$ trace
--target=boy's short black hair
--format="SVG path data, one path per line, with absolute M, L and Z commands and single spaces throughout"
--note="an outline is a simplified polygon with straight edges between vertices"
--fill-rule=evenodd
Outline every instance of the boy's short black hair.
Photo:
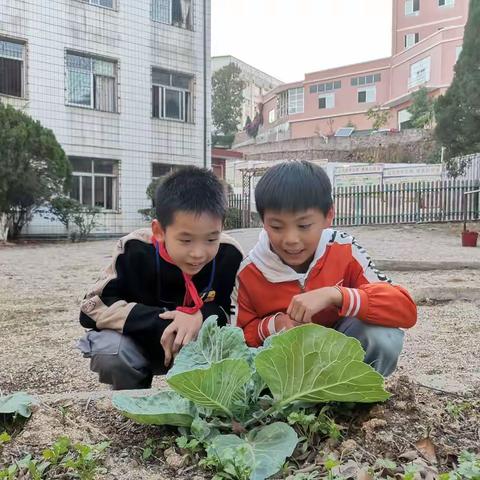
M 164 229 L 173 223 L 175 213 L 180 211 L 194 213 L 198 215 L 206 213 L 219 218 L 223 221 L 225 217 L 227 208 L 227 203 L 225 187 L 212 171 L 192 166 L 186 166 L 168 175 L 156 189 L 155 198 L 155 204 L 156 218 Z
M 268 169 L 258 182 L 255 191 L 256 207 L 263 221 L 265 210 L 298 212 L 313 208 L 318 209 L 326 216 L 333 204 L 331 182 L 325 171 L 319 166 L 307 161 L 288 161 L 276 165 Z

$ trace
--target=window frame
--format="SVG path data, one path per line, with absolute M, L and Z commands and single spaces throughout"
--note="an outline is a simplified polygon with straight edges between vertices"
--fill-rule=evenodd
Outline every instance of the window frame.
M 405 16 L 418 16 L 420 11 L 420 0 L 405 0 Z M 415 9 L 415 6 L 417 6 L 417 9 Z
M 284 90 L 277 95 L 277 105 L 278 117 L 276 118 L 283 118 L 287 116 L 288 116 L 288 90 Z
M 357 89 L 357 103 L 363 103 L 367 104 L 370 103 L 374 103 L 377 101 L 376 98 L 376 87 L 375 85 L 372 85 L 368 86 Z M 364 93 L 363 92 L 365 93 L 365 101 L 360 101 L 360 93 Z M 369 100 L 368 97 L 369 92 L 373 92 L 372 91 L 374 92 L 373 99 Z
M 115 11 L 117 6 L 117 1 L 119 0 L 110 0 L 112 1 L 112 5 L 111 7 L 109 6 L 102 5 L 98 3 L 94 3 L 102 0 L 79 0 L 80 2 L 97 7 L 109 10 Z
M 382 81 L 381 76 L 381 72 L 376 72 L 378 73 L 371 73 L 367 75 L 355 76 L 357 77 L 351 77 L 350 85 L 353 87 L 357 87 L 361 86 L 361 87 L 370 85 L 374 87 L 376 83 L 380 83 Z M 372 80 L 369 83 L 367 80 L 370 76 Z
M 152 118 L 160 120 L 175 121 L 181 123 L 185 123 L 194 124 L 194 109 L 193 105 L 194 101 L 194 93 L 193 95 L 195 77 L 191 74 L 171 70 L 167 70 L 159 67 L 151 67 L 151 86 Z M 178 118 L 166 116 L 166 90 L 178 92 L 181 96 L 181 112 L 183 112 L 183 118 Z M 173 75 L 180 75 L 188 78 L 189 85 L 189 89 L 173 86 Z M 170 85 L 155 82 L 153 76 L 155 70 L 159 71 L 170 76 Z M 154 91 L 157 87 L 158 91 L 158 109 L 159 115 L 155 116 L 155 109 L 154 100 L 155 98 Z M 189 104 L 187 108 L 187 94 L 189 98 Z
M 82 108 L 107 113 L 119 113 L 118 82 L 119 79 L 118 74 L 119 70 L 118 65 L 118 60 L 113 59 L 100 56 L 72 50 L 65 50 L 65 91 L 66 97 L 65 104 L 68 106 Z M 88 105 L 72 102 L 70 101 L 69 80 L 69 75 L 70 71 L 68 65 L 68 55 L 89 59 L 92 62 L 96 60 L 113 64 L 114 76 L 95 74 L 93 63 L 90 74 L 90 104 Z M 114 105 L 114 110 L 104 110 L 96 107 L 95 102 L 96 95 L 95 82 L 95 77 L 99 77 L 110 78 L 114 80 L 114 89 L 113 93 Z
M 273 124 L 276 120 L 276 109 L 274 108 L 269 111 L 268 116 L 269 124 Z
M 319 84 L 310 85 L 309 89 L 309 93 L 312 94 L 322 93 L 327 92 L 331 92 L 342 88 L 342 84 L 341 80 L 335 80 L 330 82 L 326 82 Z
M 419 44 L 419 32 L 414 32 L 416 33 L 411 33 L 405 34 L 404 39 L 404 43 L 405 49 L 407 49 L 411 48 L 417 44 L 418 42 Z M 407 39 L 413 37 L 413 43 L 408 43 Z
M 455 47 L 455 63 L 457 63 L 461 54 L 463 50 L 463 45 L 460 45 Z
M 334 109 L 335 107 L 335 94 L 334 92 L 330 92 L 328 93 L 324 93 L 319 95 L 318 98 L 318 108 L 322 110 Z M 321 98 L 325 100 L 325 106 L 323 107 L 320 106 L 320 102 Z M 330 99 L 330 104 L 329 102 Z
M 438 7 L 441 8 L 453 8 L 455 5 L 455 0 L 442 0 L 438 0 Z M 442 1 L 445 3 L 441 4 Z
M 119 161 L 110 159 L 72 156 L 69 159 L 72 169 L 72 181 L 75 178 L 79 178 L 78 190 L 79 192 L 79 199 L 74 198 L 83 205 L 98 208 L 103 212 L 119 212 Z M 104 199 L 104 205 L 107 205 L 107 178 L 112 178 L 112 208 L 95 206 L 95 178 L 103 178 Z M 83 176 L 91 179 L 92 190 L 91 191 L 92 201 L 90 205 L 83 203 Z M 95 173 L 95 161 L 112 161 L 114 173 Z M 71 160 L 78 159 L 89 160 L 91 167 L 90 172 L 85 172 L 75 171 Z M 72 190 L 69 193 L 70 198 L 72 198 Z M 115 174 L 115 168 L 117 171 Z
M 194 0 L 190 0 L 190 9 L 189 13 L 191 22 L 187 23 L 185 18 L 185 26 L 177 25 L 173 17 L 173 11 L 174 3 L 173 5 L 174 0 L 164 0 L 168 2 L 168 22 L 158 18 L 156 18 L 154 14 L 156 10 L 155 7 L 155 2 L 162 1 L 162 0 L 150 0 L 150 19 L 154 22 L 179 28 L 186 30 L 193 31 L 194 29 Z
M 27 98 L 26 91 L 26 83 L 27 61 L 27 45 L 26 41 L 14 39 L 6 36 L 0 35 L 0 41 L 3 42 L 19 45 L 22 47 L 22 58 L 20 59 L 14 56 L 0 55 L 0 57 L 6 59 L 20 62 L 20 94 L 19 96 L 6 93 L 0 92 L 0 96 L 8 97 L 10 98 L 25 99 Z
M 294 115 L 304 113 L 305 108 L 304 87 L 302 86 L 288 89 L 287 100 L 287 111 L 288 115 Z M 294 101 L 295 103 L 295 108 L 292 108 Z M 301 97 L 301 102 L 298 101 Z M 302 103 L 300 108 L 299 103 Z M 290 96 L 295 97 L 291 99 Z

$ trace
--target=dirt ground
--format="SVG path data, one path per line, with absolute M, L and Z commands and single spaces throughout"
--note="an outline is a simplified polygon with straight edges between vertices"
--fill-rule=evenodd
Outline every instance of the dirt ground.
M 395 398 L 353 419 L 344 419 L 345 440 L 356 442 L 351 454 L 345 453 L 346 445 L 319 444 L 317 449 L 327 449 L 358 468 L 384 455 L 400 461 L 406 453 L 423 463 L 415 442 L 427 436 L 432 439 L 438 459 L 435 468 L 442 470 L 462 448 L 478 449 L 480 442 L 479 396 L 480 392 L 480 357 L 479 326 L 480 298 L 474 295 L 480 287 L 480 270 L 386 272 L 397 282 L 407 287 L 420 299 L 418 325 L 406 333 L 405 347 L 396 374 L 388 381 Z M 75 348 L 76 339 L 84 333 L 78 322 L 78 302 L 89 285 L 93 283 L 100 269 L 108 263 L 115 240 L 80 243 L 30 243 L 0 248 L 0 394 L 24 391 L 33 394 L 62 394 L 106 389 L 89 370 L 88 365 Z M 86 442 L 98 442 L 108 438 L 113 442 L 106 462 L 110 473 L 100 478 L 145 479 L 181 478 L 200 480 L 207 477 L 195 468 L 196 458 L 190 458 L 183 468 L 172 473 L 161 450 L 149 461 L 142 461 L 141 455 L 148 439 L 169 436 L 166 431 L 133 424 L 113 411 L 108 400 L 43 404 L 16 439 L 3 453 L 4 458 L 16 458 L 26 452 L 37 452 L 49 445 L 61 434 Z M 384 228 L 361 227 L 350 230 L 375 259 L 480 262 L 480 248 L 461 248 L 458 225 L 430 226 L 403 226 Z M 253 244 L 259 231 L 249 230 L 232 233 L 247 251 Z M 320 460 L 318 455 L 296 460 L 298 469 L 310 472 Z M 445 299 L 445 288 L 459 293 Z M 422 293 L 427 287 L 430 291 L 428 298 Z M 156 378 L 156 385 L 162 385 L 162 378 Z
M 35 394 L 72 392 L 105 389 L 88 369 L 88 361 L 83 359 L 75 347 L 76 340 L 84 333 L 78 322 L 78 304 L 85 291 L 95 280 L 101 268 L 108 264 L 115 240 L 80 243 L 42 243 L 0 247 L 0 346 L 0 389 L 4 394 L 20 390 Z M 480 298 L 469 302 L 459 301 L 443 303 L 441 296 L 419 307 L 419 321 L 415 328 L 407 332 L 404 351 L 397 371 L 427 385 L 450 390 L 471 390 L 480 385 L 480 343 L 478 339 Z M 471 261 L 480 260 L 480 248 L 461 248 L 457 225 L 435 225 L 431 226 L 403 226 L 378 229 L 367 227 L 351 229 L 359 242 L 366 247 L 375 259 L 442 260 Z M 413 291 L 431 286 L 434 293 L 438 287 L 452 286 L 460 292 L 468 292 L 480 288 L 480 270 L 475 270 L 424 272 L 388 272 L 395 282 L 402 284 Z M 247 230 L 233 232 L 247 251 L 254 242 L 259 231 Z

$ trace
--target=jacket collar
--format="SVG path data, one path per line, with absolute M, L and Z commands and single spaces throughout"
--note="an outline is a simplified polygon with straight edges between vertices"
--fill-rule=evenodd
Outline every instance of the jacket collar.
M 289 266 L 282 262 L 279 256 L 271 250 L 267 233 L 264 229 L 260 232 L 259 239 L 254 248 L 250 251 L 249 256 L 251 260 L 270 283 L 278 283 L 290 281 L 298 281 L 303 282 L 308 276 L 311 270 L 317 265 L 319 261 L 325 254 L 327 245 L 332 237 L 333 231 L 330 227 L 323 231 L 313 259 L 306 274 L 298 273 Z

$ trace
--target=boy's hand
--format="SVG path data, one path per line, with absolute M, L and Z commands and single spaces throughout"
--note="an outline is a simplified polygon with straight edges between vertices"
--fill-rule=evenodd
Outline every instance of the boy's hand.
M 280 332 L 284 330 L 288 330 L 296 326 L 300 325 L 300 323 L 298 323 L 291 319 L 289 315 L 284 313 L 283 313 L 276 315 L 275 322 L 275 330 L 276 332 Z
M 334 287 L 324 287 L 319 289 L 313 290 L 293 297 L 287 310 L 287 313 L 293 321 L 300 323 L 311 323 L 313 315 L 329 307 L 334 306 L 341 307 L 343 299 L 340 291 Z
M 170 320 L 174 320 L 164 331 L 160 342 L 164 350 L 165 362 L 164 360 L 165 368 L 169 366 L 173 359 L 183 346 L 187 345 L 190 341 L 195 340 L 201 328 L 203 321 L 203 317 L 200 311 L 192 315 L 177 311 L 169 311 L 159 315 L 160 319 Z

